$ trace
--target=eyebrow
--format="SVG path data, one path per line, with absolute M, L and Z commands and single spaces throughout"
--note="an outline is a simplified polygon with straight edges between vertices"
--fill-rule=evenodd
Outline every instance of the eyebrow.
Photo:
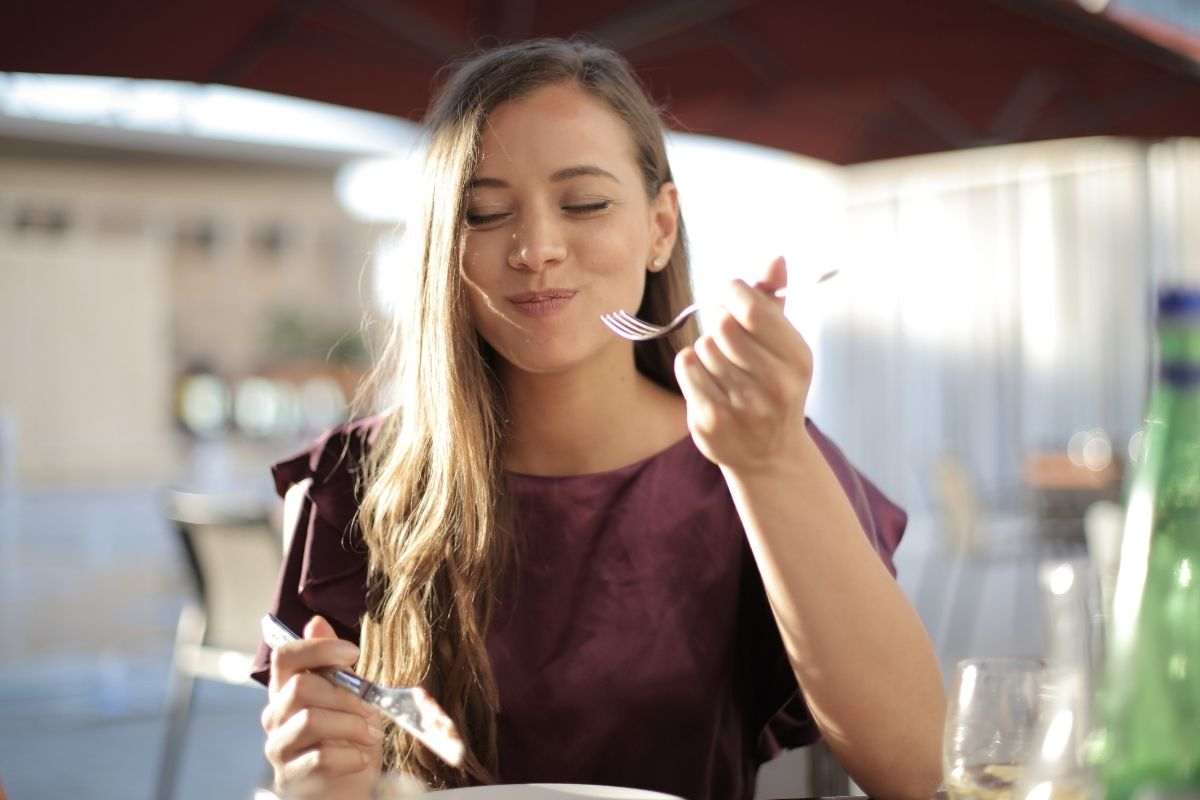
M 576 165 L 557 170 L 550 177 L 551 182 L 558 182 L 582 176 L 593 176 L 607 178 L 619 184 L 620 180 L 614 175 L 598 166 L 592 165 Z M 508 188 L 509 184 L 500 178 L 477 177 L 469 181 L 467 189 L 479 188 Z

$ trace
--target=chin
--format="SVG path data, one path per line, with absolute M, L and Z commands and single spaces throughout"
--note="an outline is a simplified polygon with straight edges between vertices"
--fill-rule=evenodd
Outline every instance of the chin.
M 498 354 L 510 367 L 523 372 L 537 374 L 556 374 L 565 372 L 585 361 L 588 354 L 580 347 L 578 342 L 570 344 L 552 341 L 534 342 L 524 342 L 515 347 L 496 348 Z
M 542 354 L 518 359 L 505 359 L 513 369 L 526 373 L 542 375 L 553 375 L 567 372 L 580 363 L 580 359 L 558 358 Z

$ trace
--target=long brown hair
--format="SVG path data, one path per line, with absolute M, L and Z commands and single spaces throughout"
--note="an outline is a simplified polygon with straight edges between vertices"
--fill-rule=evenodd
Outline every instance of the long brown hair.
M 459 267 L 465 191 L 478 161 L 481 126 L 495 107 L 552 83 L 570 81 L 604 102 L 627 123 L 648 196 L 653 199 L 671 178 L 660 117 L 624 60 L 613 51 L 580 41 L 536 40 L 485 51 L 457 65 L 426 115 L 427 156 L 420 217 L 409 228 L 415 263 L 404 264 L 392 328 L 378 364 L 365 385 L 363 396 L 399 409 L 387 417 L 365 465 L 359 520 L 369 552 L 368 610 L 362 621 L 360 670 L 371 679 L 394 685 L 423 684 L 437 697 L 464 735 L 468 754 L 463 772 L 448 768 L 400 730 L 391 730 L 385 742 L 385 766 L 417 775 L 435 787 L 489 780 L 499 772 L 496 716 L 500 700 L 484 643 L 496 590 L 513 553 L 512 513 L 505 500 L 502 449 L 506 414 L 493 367 L 496 356 L 474 330 Z M 639 316 L 664 321 L 691 300 L 683 220 L 666 268 L 648 274 Z M 673 370 L 674 354 L 696 338 L 694 326 L 668 337 L 634 346 L 636 368 L 659 384 L 678 393 Z

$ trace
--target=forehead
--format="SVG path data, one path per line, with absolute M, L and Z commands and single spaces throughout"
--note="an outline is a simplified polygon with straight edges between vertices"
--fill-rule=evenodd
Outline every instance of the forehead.
M 524 97 L 503 103 L 495 108 L 485 123 L 481 139 L 481 158 L 476 172 L 478 176 L 502 177 L 513 172 L 532 171 L 534 175 L 548 175 L 561 167 L 592 163 L 615 173 L 620 168 L 622 178 L 638 175 L 633 139 L 625 121 L 604 102 L 571 83 L 559 83 L 543 87 Z

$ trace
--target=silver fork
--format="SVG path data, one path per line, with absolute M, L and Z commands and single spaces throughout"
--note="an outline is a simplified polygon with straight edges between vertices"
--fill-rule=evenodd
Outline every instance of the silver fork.
M 602 314 L 600 318 L 602 323 L 617 335 L 633 341 L 645 341 L 661 337 L 680 327 L 689 317 L 700 309 L 701 303 L 693 303 L 685 308 L 665 325 L 657 325 L 643 320 L 623 310 Z M 839 269 L 834 269 L 821 274 L 812 285 L 822 284 L 838 274 Z M 773 295 L 779 298 L 786 297 L 786 288 Z
M 367 703 L 381 710 L 397 724 L 424 744 L 445 761 L 453 766 L 459 766 L 462 762 L 465 747 L 453 722 L 435 700 L 422 687 L 393 688 L 374 683 L 347 669 L 328 667 L 315 671 L 333 684 L 354 693 Z M 273 614 L 267 614 L 261 620 L 261 630 L 264 642 L 273 649 L 301 638 Z

